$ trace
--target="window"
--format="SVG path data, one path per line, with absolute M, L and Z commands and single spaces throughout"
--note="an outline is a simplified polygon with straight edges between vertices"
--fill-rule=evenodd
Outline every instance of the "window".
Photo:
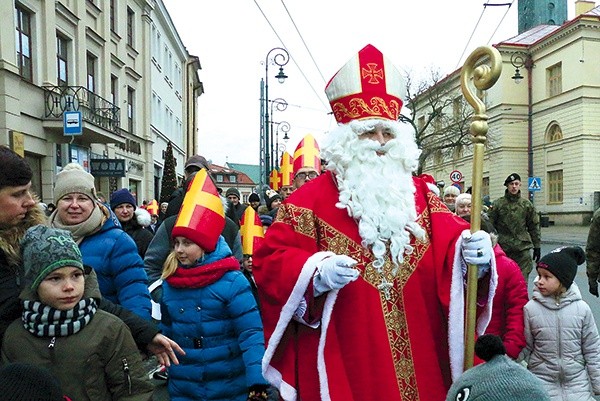
M 443 163 L 444 159 L 444 156 L 442 151 L 438 149 L 439 150 L 435 150 L 434 155 L 434 165 L 438 165 Z
M 32 48 L 31 38 L 32 34 L 31 29 L 31 14 L 27 11 L 17 5 L 15 8 L 16 43 L 17 60 L 20 76 L 30 82 L 33 80 L 32 71 Z
M 134 46 L 134 25 L 135 13 L 128 6 L 127 11 L 127 44 L 132 47 Z
M 557 170 L 548 172 L 548 203 L 559 204 L 563 202 L 563 170 Z
M 559 63 L 547 69 L 548 96 L 554 96 L 562 93 L 562 65 L 563 64 Z
M 87 56 L 87 88 L 90 92 L 95 93 L 96 84 L 95 73 L 96 60 L 98 60 L 92 54 L 88 53 Z
M 489 196 L 489 185 L 490 181 L 489 177 L 483 177 L 482 181 L 481 194 L 482 198 L 484 196 Z
M 238 182 L 237 181 L 237 177 L 234 175 L 230 175 L 229 178 L 229 182 L 234 183 Z
M 128 131 L 133 134 L 134 126 L 134 109 L 135 91 L 134 89 L 128 86 L 127 93 L 127 105 L 128 127 Z
M 453 148 L 452 155 L 452 156 L 454 160 L 458 160 L 462 158 L 464 154 L 464 145 L 462 144 L 458 144 Z
M 220 183 L 224 182 L 223 181 L 223 177 L 224 179 L 223 175 L 219 174 L 217 175 L 216 176 L 216 181 Z
M 116 106 L 118 103 L 118 79 L 115 75 L 111 75 L 111 81 L 110 79 L 111 84 L 110 89 L 111 99 L 111 103 Z
M 453 111 L 453 116 L 454 120 L 460 120 L 462 119 L 463 107 L 462 99 L 461 97 L 457 97 L 455 98 L 454 98 L 452 103 Z
M 117 22 L 116 19 L 116 11 L 117 7 L 116 6 L 116 1 L 118 0 L 110 0 L 110 13 L 109 17 L 110 21 L 110 29 L 111 31 L 116 33 Z
M 417 125 L 418 131 L 422 131 L 425 125 L 425 116 L 421 116 L 417 118 L 419 119 L 418 120 Z
M 563 139 L 563 134 L 561 129 L 559 125 L 557 124 L 552 124 L 549 129 L 547 139 L 548 137 L 548 142 L 555 142 L 559 141 Z
M 57 34 L 57 80 L 58 86 L 68 86 L 68 40 L 61 36 Z

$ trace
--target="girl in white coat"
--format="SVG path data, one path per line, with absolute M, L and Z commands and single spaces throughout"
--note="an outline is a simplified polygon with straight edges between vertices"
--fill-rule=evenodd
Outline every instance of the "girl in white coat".
M 585 261 L 584 251 L 579 247 L 567 247 L 556 249 L 543 257 L 537 265 L 538 276 L 536 280 L 532 298 L 524 307 L 526 347 L 521 354 L 528 364 L 528 369 L 542 380 L 552 400 L 571 401 L 594 401 L 593 394 L 600 395 L 600 338 L 590 307 L 582 299 L 579 289 L 573 281 L 577 272 L 577 266 Z

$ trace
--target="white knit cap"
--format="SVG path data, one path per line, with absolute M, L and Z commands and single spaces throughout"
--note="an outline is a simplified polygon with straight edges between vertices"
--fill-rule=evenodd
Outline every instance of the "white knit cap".
M 82 166 L 76 163 L 70 163 L 65 166 L 61 172 L 57 174 L 54 189 L 54 203 L 58 203 L 59 200 L 66 195 L 72 193 L 80 193 L 90 197 L 93 201 L 97 200 L 94 178 L 91 174 L 85 171 Z

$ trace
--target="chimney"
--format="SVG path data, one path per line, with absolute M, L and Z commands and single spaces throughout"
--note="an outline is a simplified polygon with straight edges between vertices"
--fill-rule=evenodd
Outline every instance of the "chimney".
M 590 11 L 595 8 L 595 1 L 583 0 L 576 0 L 575 3 L 575 17 L 586 13 Z

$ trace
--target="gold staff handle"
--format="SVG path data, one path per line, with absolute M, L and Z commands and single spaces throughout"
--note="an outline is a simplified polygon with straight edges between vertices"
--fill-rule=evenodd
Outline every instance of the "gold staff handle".
M 470 131 L 472 135 L 473 147 L 472 201 L 470 229 L 471 233 L 479 230 L 481 225 L 481 215 L 482 203 L 481 190 L 483 178 L 483 162 L 488 125 L 485 104 L 481 99 L 484 90 L 491 88 L 497 82 L 502 70 L 502 58 L 498 50 L 489 46 L 480 46 L 469 55 L 461 71 L 461 89 L 466 99 L 474 109 L 474 113 L 470 127 Z M 477 266 L 469 264 L 467 272 L 467 290 L 465 326 L 465 349 L 464 366 L 465 370 L 473 366 L 474 352 L 474 342 L 476 319 L 476 306 L 478 271 Z M 473 92 L 469 83 L 471 79 L 477 91 L 477 95 Z M 481 63 L 486 60 L 490 65 Z

